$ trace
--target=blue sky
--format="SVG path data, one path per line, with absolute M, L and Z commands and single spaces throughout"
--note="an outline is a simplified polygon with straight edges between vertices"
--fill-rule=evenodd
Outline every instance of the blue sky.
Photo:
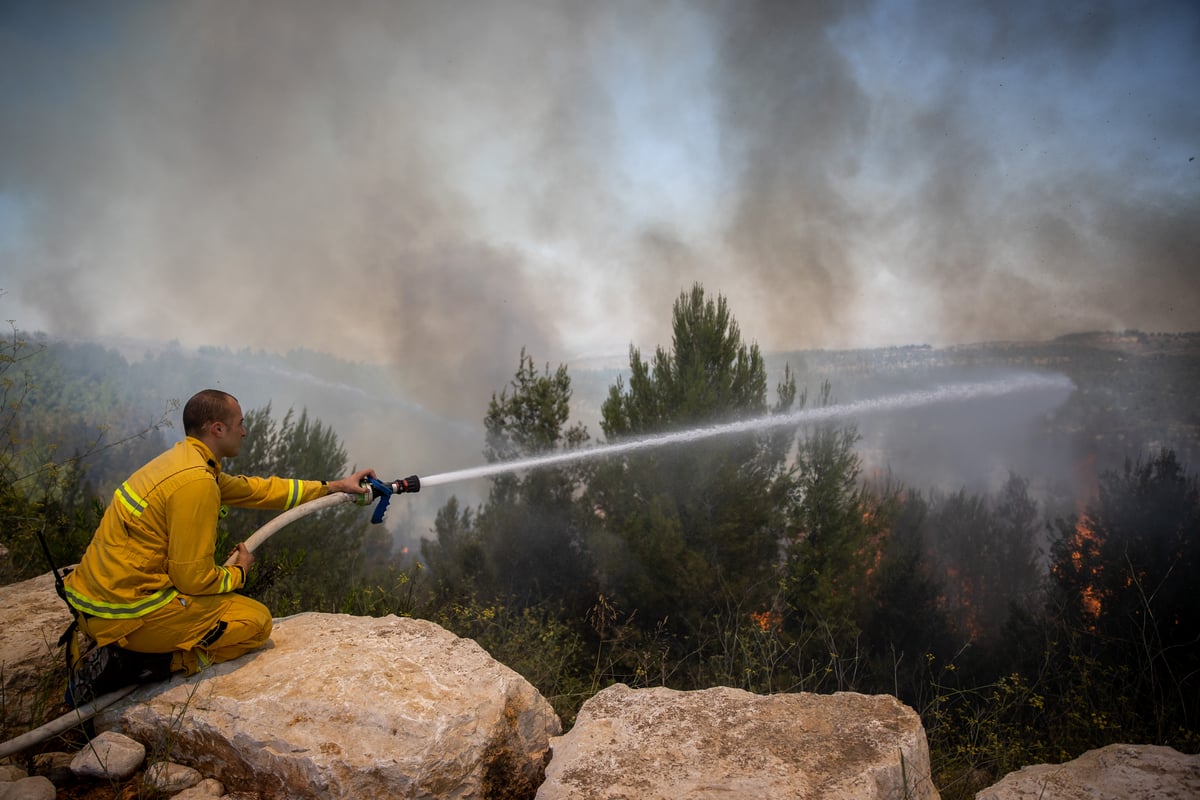
M 23 327 L 68 336 L 119 336 L 281 350 L 302 347 L 392 363 L 417 375 L 475 375 L 489 393 L 510 376 L 523 345 L 538 362 L 669 346 L 671 303 L 696 281 L 727 299 L 745 337 L 769 350 L 1039 338 L 1092 329 L 1198 330 L 1200 310 L 1200 14 L 1195 3 L 721 2 L 198 2 L 5 3 L 0 9 L 0 314 Z

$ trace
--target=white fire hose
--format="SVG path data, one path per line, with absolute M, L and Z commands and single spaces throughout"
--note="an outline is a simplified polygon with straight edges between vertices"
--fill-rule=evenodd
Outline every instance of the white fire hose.
M 349 502 L 354 502 L 361 497 L 370 497 L 370 494 L 360 495 L 339 492 L 322 497 L 295 507 L 278 515 L 258 529 L 247 538 L 245 542 L 247 549 L 253 552 L 268 538 L 290 523 L 321 510 Z M 232 565 L 236 557 L 232 554 L 225 563 L 226 566 Z

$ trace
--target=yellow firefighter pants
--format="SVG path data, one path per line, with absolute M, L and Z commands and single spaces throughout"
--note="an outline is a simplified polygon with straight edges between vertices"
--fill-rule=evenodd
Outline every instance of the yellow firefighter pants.
M 236 593 L 203 596 L 179 595 L 164 607 L 134 620 L 113 620 L 86 616 L 82 621 L 83 630 L 101 646 L 114 642 L 129 650 L 146 653 L 173 653 L 171 671 L 184 671 L 189 675 L 196 673 L 206 665 L 230 660 L 261 646 L 269 639 L 272 628 L 272 615 L 267 607 L 255 600 Z M 205 643 L 201 641 L 222 622 L 226 627 L 215 640 Z

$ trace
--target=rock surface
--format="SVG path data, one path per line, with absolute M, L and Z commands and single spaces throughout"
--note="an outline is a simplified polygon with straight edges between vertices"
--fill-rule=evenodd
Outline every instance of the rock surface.
M 134 774 L 141 766 L 146 756 L 146 750 L 143 744 L 127 736 L 111 731 L 106 731 L 99 734 L 80 750 L 71 762 L 71 771 L 76 775 L 82 777 L 122 780 Z
M 1200 797 L 1200 755 L 1185 755 L 1169 747 L 1116 744 L 1085 753 L 1075 760 L 1059 765 L 1039 765 L 1027 767 L 1006 776 L 992 786 L 976 794 L 976 800 L 1131 800 L 1135 798 L 1153 798 L 1157 800 L 1194 800 Z
M 564 798 L 662 800 L 681 798 L 770 798 L 870 800 L 885 799 L 937 800 L 939 796 L 931 781 L 927 740 L 918 714 L 892 696 L 839 693 L 833 695 L 795 694 L 763 696 L 725 687 L 685 693 L 663 688 L 636 690 L 616 684 L 585 702 L 570 733 L 552 740 L 553 757 L 536 800 L 560 800 Z
M 60 686 L 65 683 L 65 665 L 56 646 L 60 636 L 73 619 L 66 605 L 55 592 L 53 574 L 47 573 L 36 578 L 0 587 L 0 618 L 5 622 L 0 628 L 0 673 L 3 683 L 2 690 L 5 700 L 3 724 L 0 729 L 8 733 L 22 732 L 41 723 L 47 708 L 57 709 L 62 700 Z
M 146 770 L 143 779 L 144 783 L 157 792 L 174 794 L 199 784 L 204 778 L 198 771 L 187 766 L 167 761 L 161 761 L 150 765 Z
M 97 730 L 118 729 L 219 780 L 227 787 L 259 792 L 263 798 L 531 798 L 541 781 L 551 737 L 561 732 L 561 724 L 546 700 L 522 677 L 497 662 L 473 641 L 462 639 L 427 621 L 392 617 L 372 618 L 310 613 L 277 620 L 268 647 L 188 678 L 141 689 L 96 718 Z
M 12 783 L 0 783 L 0 800 L 54 800 L 57 793 L 54 784 L 44 777 L 40 776 L 20 778 Z
M 223 785 L 214 779 L 205 779 L 195 785 L 172 796 L 171 800 L 215 800 L 226 795 Z

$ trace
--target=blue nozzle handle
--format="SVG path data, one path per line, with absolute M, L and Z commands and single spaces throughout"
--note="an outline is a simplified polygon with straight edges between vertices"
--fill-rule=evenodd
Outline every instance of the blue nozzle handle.
M 420 478 L 416 475 L 412 475 L 407 478 L 397 480 L 391 484 L 385 483 L 373 477 L 368 476 L 363 480 L 371 489 L 370 496 L 379 498 L 379 502 L 374 510 L 371 521 L 374 525 L 382 522 L 392 495 L 398 493 L 411 493 L 420 491 Z
M 375 478 L 368 476 L 365 480 L 371 488 L 373 494 L 380 498 L 372 515 L 371 522 L 374 524 L 382 523 L 393 491 L 392 487 Z

